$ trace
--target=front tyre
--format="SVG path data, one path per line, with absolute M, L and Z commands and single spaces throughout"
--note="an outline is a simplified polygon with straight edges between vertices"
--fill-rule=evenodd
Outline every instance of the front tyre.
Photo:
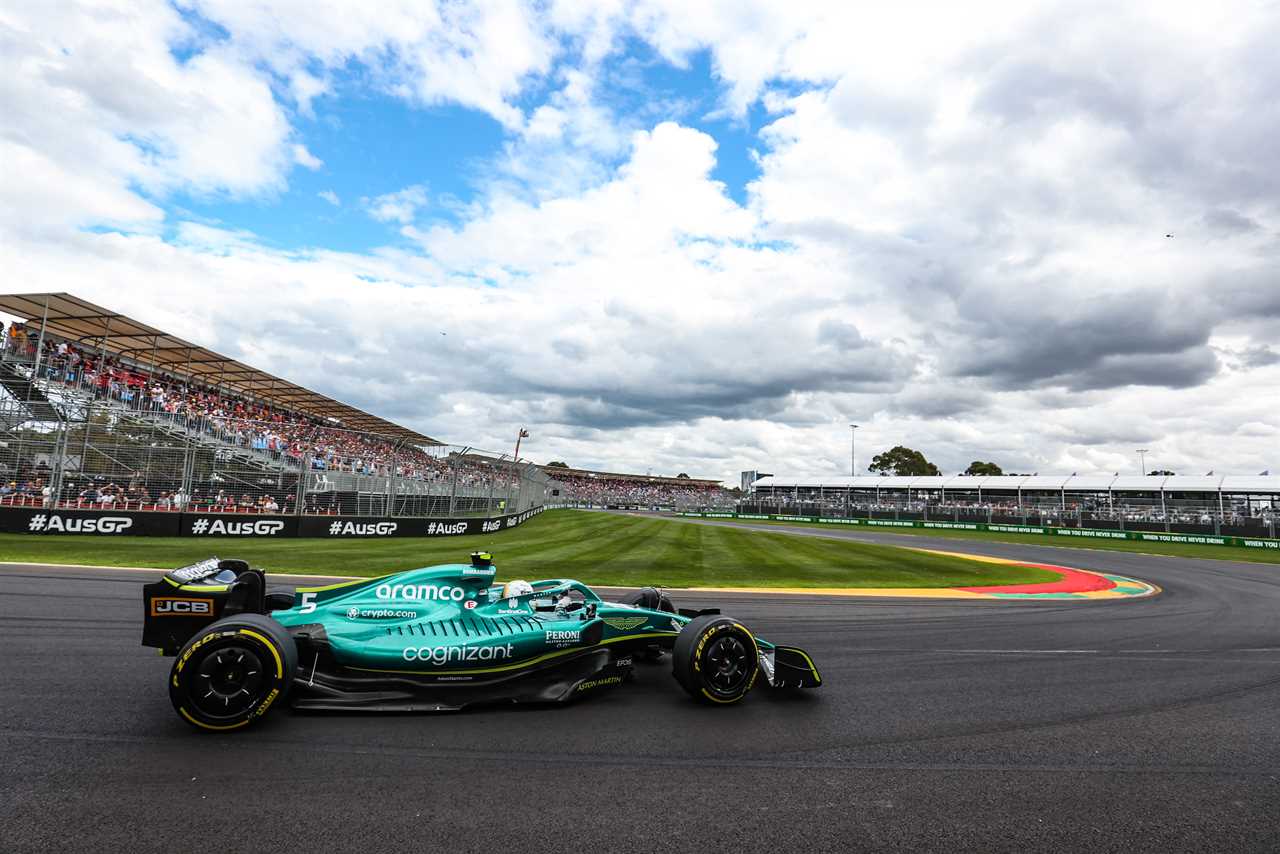
M 191 725 L 207 731 L 223 732 L 243 728 L 256 721 L 287 695 L 297 667 L 297 648 L 292 638 L 279 623 L 263 615 L 241 614 L 214 622 L 187 642 L 175 660 L 169 680 L 170 697 L 176 711 Z
M 685 625 L 676 639 L 672 652 L 674 678 L 689 694 L 699 701 L 721 705 L 733 704 L 745 697 L 754 684 L 759 668 L 759 651 L 754 637 L 748 629 L 735 619 L 721 615 L 706 615 L 695 619 Z

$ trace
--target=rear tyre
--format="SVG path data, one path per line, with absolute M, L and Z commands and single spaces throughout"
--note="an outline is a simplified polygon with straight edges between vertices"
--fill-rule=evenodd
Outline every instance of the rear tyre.
M 295 642 L 280 624 L 265 616 L 254 614 L 241 614 L 214 622 L 187 642 L 178 655 L 170 674 L 169 691 L 174 708 L 189 724 L 207 731 L 224 732 L 243 728 L 255 722 L 287 695 L 296 671 L 298 655 Z
M 738 703 L 753 687 L 759 668 L 759 651 L 754 637 L 748 629 L 735 619 L 721 615 L 707 615 L 694 619 L 684 627 L 676 639 L 672 652 L 674 678 L 687 692 L 698 701 L 720 705 Z

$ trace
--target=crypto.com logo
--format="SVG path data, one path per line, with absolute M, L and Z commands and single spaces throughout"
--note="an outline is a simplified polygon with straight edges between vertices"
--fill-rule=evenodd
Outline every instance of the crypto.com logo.
M 53 532 L 113 534 L 123 532 L 134 524 L 132 518 L 107 516 L 92 518 L 67 518 L 57 515 L 36 514 L 30 519 L 28 528 L 29 532 Z
M 347 619 L 405 619 L 417 617 L 416 611 L 387 609 L 362 609 L 352 606 L 346 612 Z

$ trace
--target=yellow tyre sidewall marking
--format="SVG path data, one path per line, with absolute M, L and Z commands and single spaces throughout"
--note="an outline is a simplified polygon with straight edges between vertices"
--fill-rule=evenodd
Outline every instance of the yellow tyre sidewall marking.
M 180 706 L 179 711 L 186 720 L 195 725 L 208 730 L 217 731 L 223 731 L 235 729 L 248 725 L 252 719 L 251 717 L 239 722 L 228 725 L 214 725 L 205 723 L 195 718 L 184 708 Z
M 251 629 L 239 629 L 234 632 L 214 632 L 206 635 L 189 647 L 175 664 L 172 682 L 174 687 L 180 687 L 179 677 L 186 663 L 199 648 L 210 641 L 222 637 L 232 637 L 238 634 L 253 638 L 265 646 L 271 653 L 276 665 L 276 677 L 280 682 L 284 680 L 283 662 L 274 644 L 265 636 Z M 179 707 L 180 714 L 188 721 L 203 728 L 215 731 L 222 731 L 239 728 L 246 725 L 255 718 L 264 715 L 281 692 L 280 687 L 273 687 L 265 700 L 242 721 L 234 724 L 226 725 L 213 725 L 202 722 L 197 719 L 183 707 Z
M 255 631 L 247 629 L 239 629 L 239 634 L 245 635 L 256 639 L 265 645 L 270 651 L 275 661 L 277 669 L 277 679 L 284 679 L 283 665 L 279 654 L 274 645 L 267 637 Z

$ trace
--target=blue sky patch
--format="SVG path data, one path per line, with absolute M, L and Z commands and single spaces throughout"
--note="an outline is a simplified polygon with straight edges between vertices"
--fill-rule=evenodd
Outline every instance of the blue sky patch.
M 368 215 L 367 200 L 417 185 L 425 189 L 428 201 L 414 215 L 418 228 L 437 223 L 457 224 L 460 209 L 481 199 L 488 181 L 509 177 L 498 172 L 505 149 L 516 137 L 485 112 L 458 106 L 424 106 L 370 89 L 365 67 L 355 64 L 331 73 L 332 91 L 313 100 L 311 116 L 292 110 L 295 139 L 324 164 L 314 171 L 299 165 L 289 170 L 286 190 L 242 199 L 179 193 L 157 201 L 173 219 L 188 219 L 256 234 L 265 245 L 283 249 L 322 247 L 336 251 L 365 252 L 377 247 L 406 243 L 399 220 L 379 221 Z M 746 204 L 747 185 L 760 174 L 752 152 L 758 145 L 756 133 L 767 118 L 758 106 L 741 117 L 728 116 L 723 109 L 724 89 L 715 76 L 709 51 L 691 53 L 682 66 L 674 65 L 643 44 L 636 41 L 607 60 L 598 77 L 594 99 L 613 114 L 623 129 L 649 129 L 664 121 L 675 121 L 711 135 L 718 143 L 713 176 L 738 204 Z M 564 80 L 554 72 L 531 82 L 514 103 L 527 115 L 553 98 Z M 195 45 L 225 38 L 226 31 L 189 12 L 183 15 L 199 32 L 199 38 L 173 48 L 176 57 L 188 59 Z M 597 155 L 608 175 L 630 155 L 622 151 Z

